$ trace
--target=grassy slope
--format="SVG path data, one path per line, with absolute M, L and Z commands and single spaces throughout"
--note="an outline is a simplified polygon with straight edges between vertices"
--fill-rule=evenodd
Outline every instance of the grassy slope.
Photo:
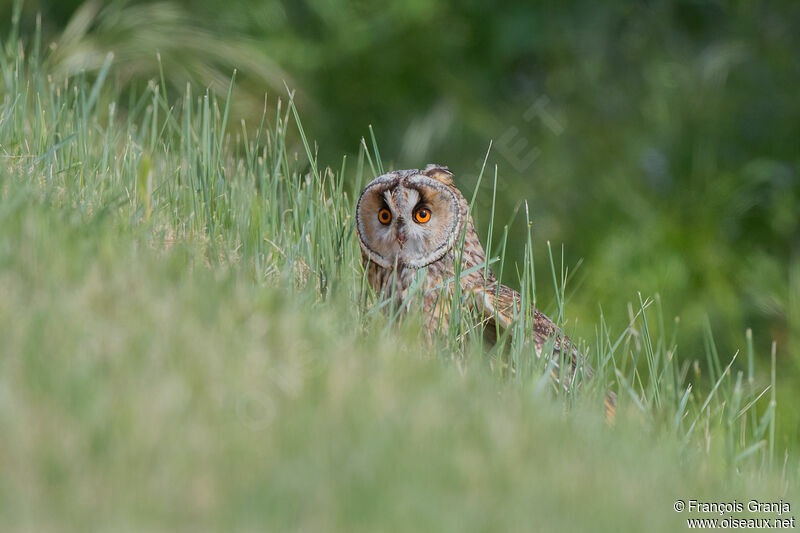
M 274 126 L 224 139 L 226 109 L 208 95 L 171 108 L 153 86 L 121 114 L 112 91 L 81 79 L 50 84 L 43 74 L 31 73 L 20 55 L 4 55 L 0 142 L 3 153 L 0 181 L 0 523 L 3 530 L 81 531 L 88 527 L 118 530 L 412 530 L 449 531 L 515 529 L 674 530 L 685 525 L 671 507 L 675 498 L 793 498 L 784 475 L 770 467 L 769 416 L 761 418 L 768 395 L 738 417 L 739 410 L 763 387 L 737 386 L 729 374 L 711 396 L 683 393 L 685 382 L 671 358 L 663 326 L 651 340 L 643 323 L 625 333 L 621 346 L 593 350 L 599 377 L 574 394 L 554 396 L 540 378 L 545 367 L 523 365 L 531 349 L 513 345 L 511 359 L 528 369 L 507 379 L 474 345 L 447 338 L 430 345 L 421 338 L 413 320 L 398 325 L 360 307 L 361 272 L 351 224 L 352 200 L 342 189 L 343 172 L 324 172 L 285 149 L 285 130 L 291 122 L 284 106 Z M 607 384 L 620 392 L 620 415 L 613 429 L 603 422 L 601 400 Z M 362 161 L 355 186 L 369 176 Z

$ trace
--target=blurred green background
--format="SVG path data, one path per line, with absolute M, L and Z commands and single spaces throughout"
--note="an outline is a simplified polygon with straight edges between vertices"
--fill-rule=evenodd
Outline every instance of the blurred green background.
M 592 340 L 600 306 L 615 327 L 626 324 L 628 301 L 659 293 L 667 316 L 680 316 L 678 356 L 688 361 L 701 357 L 704 327 L 710 325 L 724 359 L 745 345 L 745 329 L 751 326 L 763 371 L 768 367 L 770 342 L 776 340 L 783 432 L 799 439 L 797 388 L 800 384 L 800 225 L 800 4 L 791 1 L 507 2 L 392 0 L 382 3 L 329 0 L 227 0 L 151 2 L 65 2 L 25 1 L 20 24 L 29 38 L 37 31 L 37 13 L 41 13 L 43 42 L 51 47 L 50 68 L 63 75 L 100 69 L 108 51 L 115 52 L 116 84 L 138 88 L 162 76 L 156 56 L 158 50 L 167 85 L 176 99 L 190 82 L 225 93 L 234 67 L 238 72 L 234 113 L 254 126 L 260 119 L 266 92 L 271 102 L 294 88 L 308 135 L 317 141 L 321 163 L 338 168 L 343 154 L 353 154 L 372 123 L 386 167 L 412 168 L 435 162 L 451 166 L 463 191 L 473 188 L 487 146 L 493 141 L 487 168 L 498 167 L 498 224 L 505 224 L 525 199 L 532 215 L 543 306 L 551 300 L 545 241 L 565 246 L 565 263 L 572 270 L 583 260 L 570 286 L 569 317 L 578 317 L 577 333 Z M 518 210 L 509 231 L 510 254 L 520 256 L 525 236 L 524 209 Z M 492 179 L 484 179 L 478 199 L 477 224 L 482 232 L 488 227 Z M 4 36 L 10 26 L 12 6 L 7 0 L 0 8 Z

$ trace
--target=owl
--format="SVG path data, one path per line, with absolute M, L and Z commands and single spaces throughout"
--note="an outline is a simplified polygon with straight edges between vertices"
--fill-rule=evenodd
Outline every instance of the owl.
M 448 327 L 454 305 L 463 306 L 464 310 L 480 318 L 490 343 L 495 341 L 497 333 L 507 329 L 520 314 L 521 298 L 519 293 L 499 283 L 492 271 L 485 266 L 486 254 L 480 242 L 470 215 L 468 202 L 454 184 L 453 175 L 446 166 L 429 165 L 423 170 L 397 170 L 377 177 L 364 188 L 357 203 L 356 214 L 357 232 L 368 282 L 372 289 L 399 308 L 409 305 L 411 293 L 421 294 L 425 323 L 430 331 Z M 580 358 L 579 352 L 548 316 L 532 308 L 533 326 L 532 340 L 537 355 L 541 356 L 548 341 L 552 342 L 555 362 L 566 360 L 571 368 L 568 377 L 573 374 Z M 454 298 L 457 269 L 459 273 L 460 298 Z

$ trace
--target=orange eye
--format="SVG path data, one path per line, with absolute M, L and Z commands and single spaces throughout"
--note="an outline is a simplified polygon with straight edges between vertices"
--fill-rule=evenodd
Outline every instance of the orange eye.
M 418 223 L 423 224 L 429 221 L 431 216 L 431 213 L 429 209 L 423 207 L 418 209 L 414 214 L 414 218 Z
M 378 216 L 379 221 L 384 225 L 388 225 L 391 221 L 392 217 L 391 213 L 388 209 L 384 208 L 379 211 Z

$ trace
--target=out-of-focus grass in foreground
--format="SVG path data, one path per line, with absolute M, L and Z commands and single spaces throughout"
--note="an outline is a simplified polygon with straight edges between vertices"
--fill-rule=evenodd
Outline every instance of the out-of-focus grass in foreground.
M 299 156 L 286 148 L 286 130 L 302 126 L 291 102 L 271 102 L 259 124 L 228 125 L 229 100 L 189 87 L 180 105 L 169 105 L 158 82 L 127 98 L 124 114 L 108 81 L 115 75 L 111 57 L 96 78 L 52 79 L 35 40 L 30 55 L 16 39 L 7 43 L 0 61 L 0 439 L 0 527 L 3 531 L 166 530 L 494 531 L 499 530 L 675 530 L 686 523 L 673 509 L 675 499 L 796 499 L 797 462 L 775 443 L 774 377 L 733 371 L 708 338 L 708 382 L 690 389 L 691 368 L 672 357 L 675 347 L 656 305 L 637 301 L 630 328 L 612 333 L 600 318 L 586 349 L 597 376 L 566 394 L 551 385 L 545 361 L 536 361 L 528 344 L 515 340 L 505 353 L 485 353 L 479 342 L 453 331 L 430 343 L 420 333 L 417 316 L 398 322 L 377 311 L 365 290 L 352 219 L 354 196 L 342 187 L 347 174 L 357 192 L 381 161 L 367 151 L 333 171 L 314 159 L 312 144 L 301 134 L 308 151 Z M 617 424 L 605 424 L 601 400 L 609 387 L 619 395 Z M 535 299 L 532 262 L 517 266 L 520 285 Z M 541 272 L 563 294 L 563 278 L 556 263 Z M 494 232 L 492 249 L 503 250 L 505 241 Z M 562 316 L 563 300 L 549 309 Z

